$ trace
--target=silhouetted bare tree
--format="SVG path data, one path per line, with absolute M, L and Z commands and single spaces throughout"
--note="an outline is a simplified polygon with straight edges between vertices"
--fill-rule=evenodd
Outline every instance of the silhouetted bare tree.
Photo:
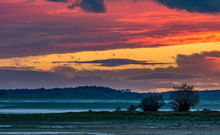
M 158 111 L 158 109 L 162 107 L 164 105 L 163 98 L 161 95 L 151 95 L 143 99 L 142 100 L 140 105 L 139 105 L 144 111 L 145 112 L 154 112 Z
M 198 104 L 199 102 L 199 95 L 195 90 L 194 92 L 194 87 L 195 86 L 191 85 L 184 84 L 180 86 L 174 86 L 175 91 L 171 93 L 171 100 L 172 98 L 171 107 L 175 110 L 173 111 L 182 112 L 187 112 L 191 109 L 190 108 Z
M 128 112 L 135 112 L 138 107 L 134 105 L 130 105 L 127 109 Z
M 121 111 L 121 107 L 117 107 L 115 110 L 115 112 L 120 112 Z

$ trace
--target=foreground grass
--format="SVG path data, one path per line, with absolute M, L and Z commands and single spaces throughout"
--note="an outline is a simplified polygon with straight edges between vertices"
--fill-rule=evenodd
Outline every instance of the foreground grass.
M 201 121 L 205 122 L 212 121 L 219 122 L 220 120 L 220 112 L 208 111 L 201 112 L 197 111 L 199 112 L 185 112 L 181 113 L 173 112 L 146 112 L 148 113 L 140 112 L 92 112 L 70 113 L 45 114 L 0 114 L 0 123 L 31 123 L 56 122 L 142 122 L 149 121 L 153 122 L 168 121 Z

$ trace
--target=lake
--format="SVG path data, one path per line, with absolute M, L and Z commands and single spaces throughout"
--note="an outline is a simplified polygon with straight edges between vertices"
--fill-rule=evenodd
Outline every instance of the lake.
M 18 114 L 31 113 L 54 113 L 75 112 L 82 112 L 90 110 L 95 111 L 114 111 L 119 106 L 122 110 L 126 110 L 127 107 L 132 104 L 137 105 L 138 105 L 141 99 L 83 99 L 61 98 L 1 98 L 0 101 L 0 113 L 14 113 Z M 204 108 L 212 110 L 219 110 L 220 112 L 220 98 L 211 98 L 207 99 L 201 99 L 199 105 L 196 106 L 191 109 L 192 111 L 205 109 Z M 159 110 L 161 111 L 171 111 L 170 106 L 166 105 Z M 166 100 L 164 101 L 168 102 L 170 101 Z

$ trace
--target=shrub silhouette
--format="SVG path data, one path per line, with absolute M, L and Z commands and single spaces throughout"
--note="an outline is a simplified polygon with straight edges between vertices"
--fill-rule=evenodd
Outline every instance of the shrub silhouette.
M 171 97 L 170 97 L 172 101 L 170 104 L 171 104 L 171 107 L 175 110 L 173 111 L 180 112 L 187 112 L 191 109 L 189 108 L 192 107 L 198 104 L 199 102 L 199 95 L 195 90 L 194 92 L 194 88 L 193 84 L 192 86 L 185 84 L 184 84 L 180 86 L 174 86 L 175 91 L 171 93 Z
M 135 112 L 138 107 L 134 105 L 130 105 L 127 109 L 128 112 Z
M 144 112 L 154 112 L 158 111 L 158 109 L 162 107 L 164 105 L 163 98 L 161 95 L 150 95 L 146 97 L 147 98 L 142 99 L 141 104 L 138 106 L 142 108 Z
M 121 107 L 117 107 L 115 110 L 115 112 L 120 112 L 121 111 Z

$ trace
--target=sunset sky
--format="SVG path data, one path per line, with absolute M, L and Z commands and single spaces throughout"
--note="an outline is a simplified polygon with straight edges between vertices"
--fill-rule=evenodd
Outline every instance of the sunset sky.
M 167 91 L 174 85 L 178 85 L 184 83 L 194 84 L 198 90 L 209 90 L 220 89 L 220 0 L 0 0 L 0 89 L 28 88 L 37 88 L 72 87 L 86 85 L 90 85 L 105 86 L 120 89 L 130 89 L 137 92 L 160 91 Z

